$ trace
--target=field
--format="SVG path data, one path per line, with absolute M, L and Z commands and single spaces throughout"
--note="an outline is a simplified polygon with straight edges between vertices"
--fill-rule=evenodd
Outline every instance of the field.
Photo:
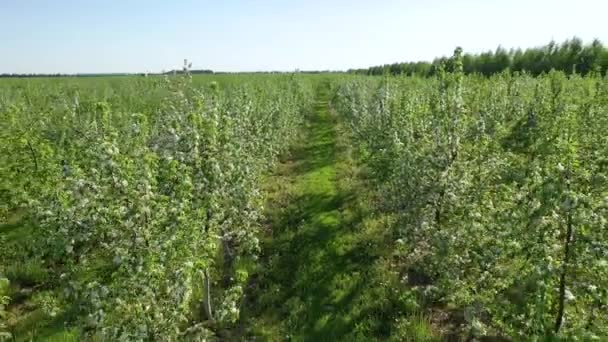
M 334 74 L 255 74 L 133 77 L 0 79 L 0 340 L 144 340 L 378 341 L 505 340 L 608 340 L 608 79 L 593 71 L 583 76 L 554 71 L 536 76 L 505 71 L 491 76 L 465 75 L 459 49 L 446 68 L 431 77 Z

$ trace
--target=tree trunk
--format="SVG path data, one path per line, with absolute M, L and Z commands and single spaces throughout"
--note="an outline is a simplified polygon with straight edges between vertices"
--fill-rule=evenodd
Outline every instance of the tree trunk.
M 566 278 L 568 266 L 570 259 L 570 251 L 573 232 L 572 219 L 571 212 L 568 212 L 567 219 L 567 228 L 565 240 L 565 245 L 564 258 L 561 271 L 559 289 L 559 297 L 557 315 L 554 330 L 556 334 L 558 333 L 562 324 L 565 305 Z
M 204 308 L 203 308 L 206 316 L 208 320 L 213 321 L 213 317 L 212 312 L 210 288 L 211 288 L 210 281 L 209 273 L 208 269 L 205 269 L 204 274 L 204 283 L 205 281 L 204 287 L 205 287 L 204 291 L 205 291 L 203 304 Z

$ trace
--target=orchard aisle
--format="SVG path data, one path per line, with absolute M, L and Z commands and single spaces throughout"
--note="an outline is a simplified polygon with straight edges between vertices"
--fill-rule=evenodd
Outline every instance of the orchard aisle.
M 293 152 L 290 161 L 283 162 L 269 181 L 271 197 L 267 206 L 269 232 L 262 244 L 261 266 L 246 294 L 247 298 L 242 317 L 241 337 L 257 337 L 263 340 L 334 340 L 354 331 L 356 323 L 366 320 L 361 316 L 370 314 L 370 303 L 363 303 L 360 298 L 367 273 L 375 258 L 373 248 L 366 233 L 356 230 L 361 214 L 356 208 L 352 165 L 348 163 L 347 143 L 342 146 L 335 116 L 330 115 L 328 97 L 329 87 L 326 83 L 319 85 L 315 112 L 310 115 L 302 142 Z

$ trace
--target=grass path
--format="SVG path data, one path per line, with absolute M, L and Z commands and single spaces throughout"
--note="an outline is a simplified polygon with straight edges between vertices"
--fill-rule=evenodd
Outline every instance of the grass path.
M 293 153 L 291 160 L 282 163 L 275 175 L 269 180 L 271 197 L 267 209 L 269 231 L 264 241 L 260 271 L 254 276 L 242 317 L 249 337 L 255 336 L 259 340 L 297 340 L 328 341 L 343 340 L 359 330 L 366 330 L 376 336 L 383 335 L 382 330 L 385 326 L 380 319 L 384 308 L 378 306 L 384 294 L 369 288 L 371 266 L 379 259 L 378 232 L 361 228 L 363 213 L 357 205 L 356 183 L 346 148 L 340 141 L 336 120 L 328 109 L 328 85 L 320 85 L 315 110 L 309 119 L 305 137 Z

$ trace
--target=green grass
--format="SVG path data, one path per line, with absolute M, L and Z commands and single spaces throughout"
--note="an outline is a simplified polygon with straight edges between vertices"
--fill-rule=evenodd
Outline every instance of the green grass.
M 5 246 L 7 251 L 15 251 L 11 254 L 0 253 L 0 263 L 5 258 L 12 262 L 0 264 L 0 272 L 10 281 L 8 295 L 10 299 L 6 317 L 7 329 L 11 333 L 13 341 L 79 341 L 79 330 L 71 328 L 65 324 L 74 320 L 74 315 L 65 304 L 60 301 L 62 287 L 51 279 L 51 275 L 54 271 L 40 259 L 32 255 L 32 249 L 36 249 L 36 242 L 43 238 L 43 232 L 38 231 L 35 226 L 23 220 L 23 215 L 19 214 L 10 217 L 7 221 L 0 224 L 0 242 Z
M 268 207 L 269 231 L 263 242 L 263 255 L 258 274 L 254 275 L 241 321 L 243 338 L 247 340 L 254 336 L 259 340 L 275 341 L 292 340 L 320 341 L 353 340 L 383 340 L 390 336 L 395 317 L 403 311 L 399 305 L 396 277 L 390 273 L 390 248 L 383 247 L 388 232 L 382 219 L 375 218 L 367 208 L 366 193 L 349 152 L 349 145 L 339 127 L 339 120 L 329 112 L 327 88 L 324 84 L 319 87 L 315 112 L 310 115 L 305 135 L 288 160 L 284 161 L 275 175 L 269 179 L 270 195 Z M 432 337 L 432 331 L 412 325 L 412 329 Z

